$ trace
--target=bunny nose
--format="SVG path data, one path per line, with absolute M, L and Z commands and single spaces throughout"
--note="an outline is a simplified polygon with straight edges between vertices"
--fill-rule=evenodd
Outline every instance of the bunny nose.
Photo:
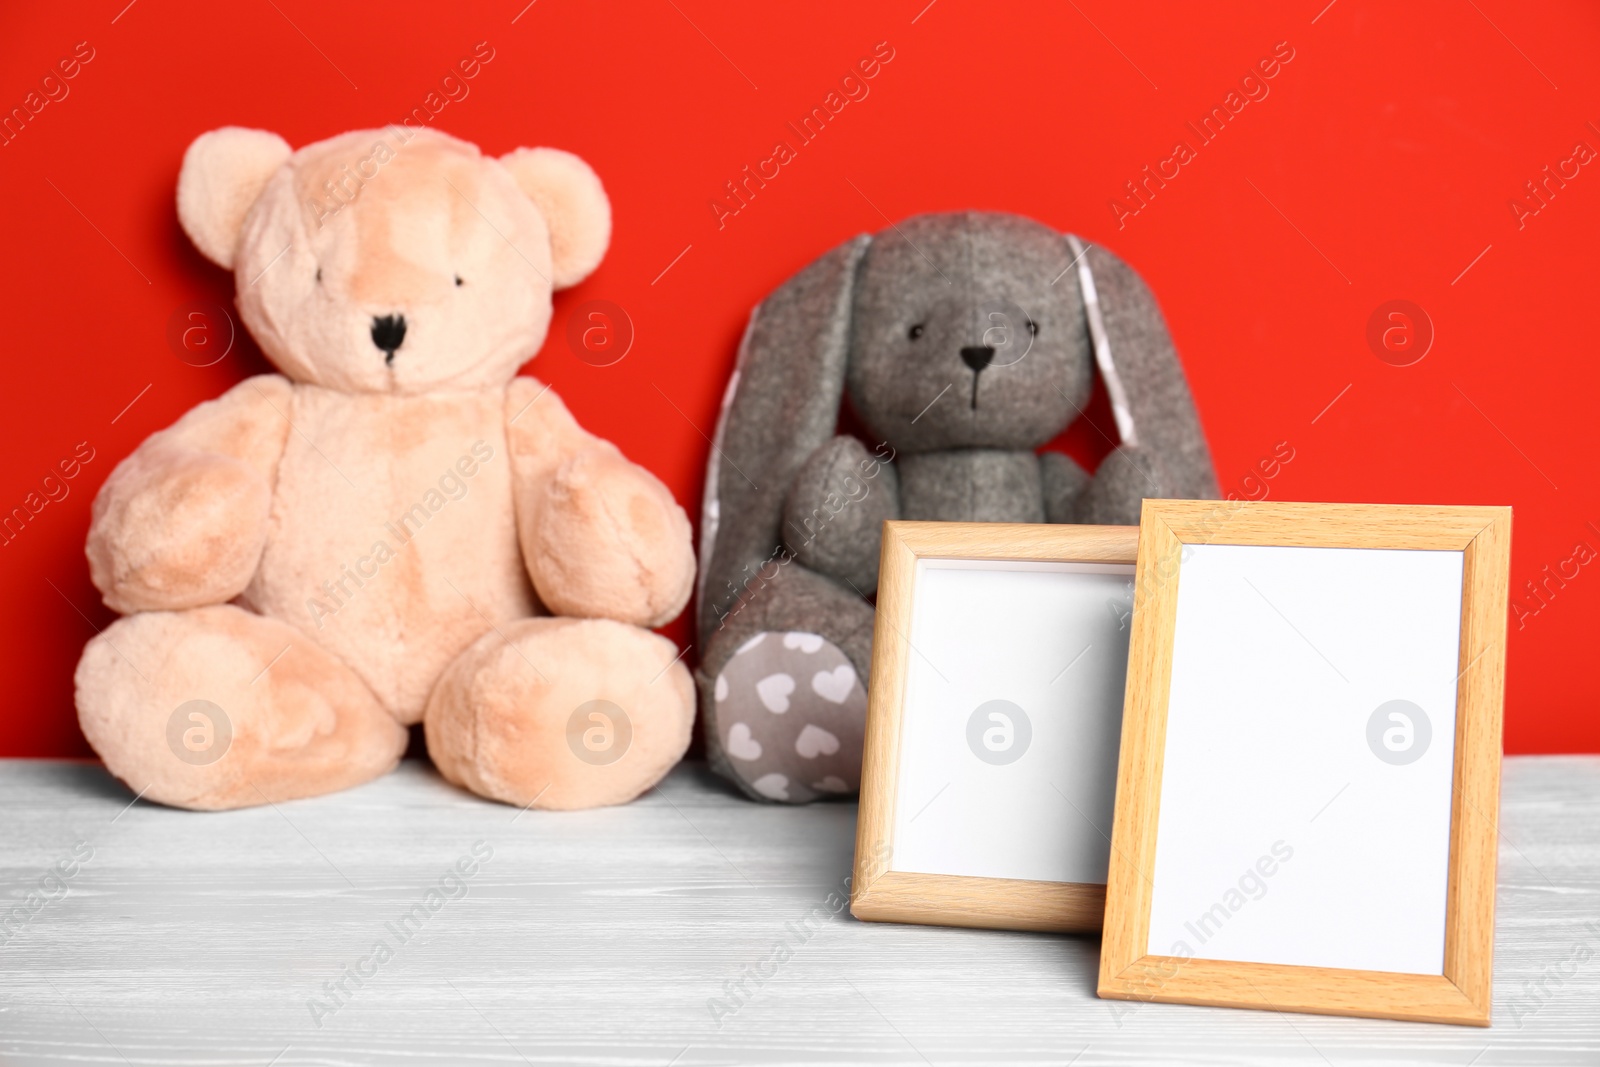
M 974 373 L 972 385 L 971 407 L 975 412 L 978 407 L 978 384 L 981 371 L 988 367 L 994 358 L 995 350 L 993 346 L 968 346 L 960 349 L 961 358 Z
M 394 354 L 403 342 L 406 331 L 406 323 L 403 315 L 387 315 L 379 317 L 374 317 L 371 329 L 371 338 L 376 347 L 385 352 L 385 362 L 392 364 Z

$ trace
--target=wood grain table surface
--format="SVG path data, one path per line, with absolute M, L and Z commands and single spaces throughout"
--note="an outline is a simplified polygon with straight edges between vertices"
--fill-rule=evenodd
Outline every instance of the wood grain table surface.
M 844 908 L 855 828 L 854 804 L 771 807 L 742 800 L 693 763 L 629 806 L 577 813 L 522 812 L 465 795 L 415 760 L 380 781 L 333 796 L 217 815 L 177 811 L 139 801 L 95 763 L 0 760 L 0 904 L 0 1023 L 0 1064 L 438 1064 L 604 1064 L 687 1067 L 703 1064 L 1297 1064 L 1600 1065 L 1600 757 L 1518 757 L 1505 760 L 1492 1029 L 1102 1001 L 1094 995 L 1097 939 L 855 922 Z

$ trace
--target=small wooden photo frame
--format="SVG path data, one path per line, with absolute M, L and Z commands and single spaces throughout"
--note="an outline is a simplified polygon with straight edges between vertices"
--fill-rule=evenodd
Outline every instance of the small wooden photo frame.
M 1127 687 L 1098 992 L 1102 997 L 1479 1025 L 1489 1023 L 1511 512 L 1510 508 L 1146 500 L 1143 505 Z
M 890 521 L 884 525 L 851 910 L 865 920 L 1046 931 L 1096 931 L 1102 922 L 1138 533 L 1135 527 Z

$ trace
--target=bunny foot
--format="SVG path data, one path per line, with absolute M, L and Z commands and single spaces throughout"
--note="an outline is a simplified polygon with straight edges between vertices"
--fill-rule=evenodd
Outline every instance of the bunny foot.
M 828 796 L 852 796 L 859 789 L 867 695 L 854 666 L 841 649 L 817 633 L 762 631 L 744 641 L 715 677 L 708 726 L 723 757 L 723 770 L 752 798 L 789 803 L 804 803 Z

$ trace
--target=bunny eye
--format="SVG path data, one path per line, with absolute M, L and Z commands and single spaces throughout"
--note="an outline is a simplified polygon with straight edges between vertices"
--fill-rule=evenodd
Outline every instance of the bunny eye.
M 924 325 L 920 323 L 911 326 L 907 334 L 911 340 L 916 340 L 921 338 L 924 332 Z
M 1031 319 L 1028 319 L 1027 326 L 1030 335 L 1037 336 L 1039 332 L 1039 326 L 1037 322 Z
M 322 269 L 318 267 L 315 274 L 315 282 L 320 284 L 322 280 Z
M 455 286 L 460 287 L 464 284 L 463 279 L 458 275 L 454 275 L 454 282 Z

